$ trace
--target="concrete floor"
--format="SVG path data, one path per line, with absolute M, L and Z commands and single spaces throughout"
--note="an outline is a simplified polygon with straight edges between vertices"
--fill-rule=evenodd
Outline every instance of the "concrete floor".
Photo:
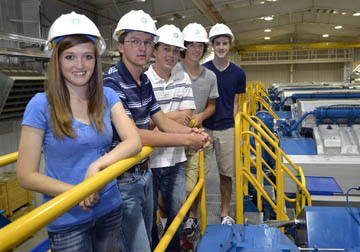
M 17 247 L 14 251 L 17 252 L 27 252 L 34 248 L 35 247 L 48 237 L 47 230 L 46 232 L 45 228 L 34 234 L 34 236 L 25 241 L 19 245 Z

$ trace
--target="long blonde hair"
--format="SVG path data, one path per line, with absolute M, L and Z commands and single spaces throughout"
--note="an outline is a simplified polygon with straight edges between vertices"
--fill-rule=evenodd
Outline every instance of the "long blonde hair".
M 56 138 L 63 139 L 65 135 L 72 138 L 78 137 L 77 136 L 72 125 L 72 112 L 70 104 L 70 95 L 60 68 L 60 56 L 63 51 L 79 44 L 91 42 L 90 38 L 80 35 L 71 35 L 59 42 L 55 48 L 50 59 L 48 70 L 48 79 L 46 85 L 45 84 L 47 99 L 50 106 L 50 120 L 53 133 Z M 95 66 L 94 71 L 88 83 L 88 116 L 93 127 L 101 134 L 103 133 L 104 98 L 103 88 L 101 59 L 96 49 L 95 51 Z

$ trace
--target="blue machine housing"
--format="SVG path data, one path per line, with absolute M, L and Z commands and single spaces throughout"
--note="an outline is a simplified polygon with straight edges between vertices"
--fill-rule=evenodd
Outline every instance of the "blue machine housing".
M 360 93 L 349 92 L 347 93 L 323 93 L 303 94 L 295 94 L 286 98 L 279 102 L 274 102 L 270 105 L 274 111 L 278 111 L 282 110 L 282 109 L 285 104 L 287 100 L 291 99 L 294 104 L 298 99 L 311 99 L 315 100 L 324 99 L 359 99 L 360 97 Z
M 300 251 L 294 243 L 289 240 L 278 228 L 270 227 L 264 224 L 260 225 L 234 225 L 230 226 L 224 225 L 208 225 L 197 251 L 202 252 L 220 251 L 223 252 L 243 252 L 247 251 L 256 252 L 295 252 Z
M 360 218 L 360 208 L 351 208 L 353 215 L 350 212 L 350 208 L 342 207 L 305 207 L 303 211 L 300 213 L 299 218 L 302 219 L 304 224 L 296 231 L 296 240 L 298 245 L 307 248 L 326 248 L 326 251 L 332 251 L 331 249 L 345 249 L 345 251 L 360 251 L 360 227 L 358 223 L 354 218 Z

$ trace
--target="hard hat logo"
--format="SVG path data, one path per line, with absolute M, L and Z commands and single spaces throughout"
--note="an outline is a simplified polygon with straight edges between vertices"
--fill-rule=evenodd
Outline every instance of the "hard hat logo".
M 141 19 L 142 23 L 146 24 L 147 22 L 148 24 L 148 21 L 146 17 L 142 17 Z
M 81 23 L 80 19 L 76 18 L 75 18 L 71 20 L 71 23 L 75 25 L 80 24 Z
M 179 34 L 178 33 L 175 33 L 173 34 L 174 38 L 177 38 L 175 39 L 179 38 Z
M 196 35 L 199 35 L 200 34 L 200 30 L 197 29 L 195 32 Z

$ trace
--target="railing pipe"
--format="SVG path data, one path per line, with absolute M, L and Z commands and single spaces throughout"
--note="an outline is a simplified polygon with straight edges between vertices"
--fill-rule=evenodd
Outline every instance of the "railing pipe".
M 204 182 L 202 188 L 201 186 L 200 195 L 200 213 L 201 231 L 202 236 L 205 232 L 207 220 L 206 217 L 206 195 L 205 184 Z M 202 150 L 199 154 L 199 161 L 200 165 L 199 174 L 199 179 L 205 181 L 204 162 L 204 153 Z
M 244 211 L 243 194 L 244 196 L 243 185 L 243 165 L 241 151 L 242 148 L 241 143 L 241 129 L 242 125 L 240 123 L 240 118 L 241 114 L 237 113 L 235 117 L 235 145 L 234 149 L 235 155 L 235 179 L 236 201 L 236 223 L 239 224 L 243 224 L 244 222 L 244 214 L 243 216 Z
M 204 186 L 205 181 L 204 180 L 199 178 L 199 180 L 195 187 L 181 208 L 171 224 L 165 233 L 157 246 L 154 251 L 155 252 L 160 252 L 165 251 L 165 250 L 173 237 L 178 228 L 182 222 L 186 214 L 195 200 L 203 186 Z
M 288 216 L 285 214 L 284 209 L 284 176 L 283 172 L 284 172 L 281 165 L 282 164 L 281 153 L 279 148 L 276 148 L 275 152 L 276 154 L 275 166 L 276 176 L 277 195 L 276 198 L 278 210 L 277 213 L 277 220 L 283 220 L 288 219 Z
M 16 162 L 18 157 L 18 152 L 13 152 L 15 153 L 11 153 L 3 156 L 0 156 L 0 167 L 2 167 L 8 165 L 8 164 Z
M 256 141 L 255 146 L 256 144 L 256 178 L 259 185 L 263 185 L 262 180 L 262 159 L 263 161 L 262 154 L 262 150 L 261 145 L 260 143 Z M 260 192 L 257 188 L 257 196 L 258 194 L 257 201 L 257 207 L 260 212 L 262 211 L 262 197 L 260 196 Z M 262 137 L 259 132 L 258 134 L 260 135 L 259 137 Z
M 48 224 L 53 220 L 71 208 L 90 194 L 103 188 L 107 183 L 121 174 L 154 151 L 156 148 L 145 146 L 140 153 L 131 157 L 122 160 L 112 165 L 90 178 L 75 186 L 71 189 L 63 193 L 35 209 L 26 215 L 0 229 L 0 251 L 5 251 L 12 248 L 29 237 L 36 232 Z

